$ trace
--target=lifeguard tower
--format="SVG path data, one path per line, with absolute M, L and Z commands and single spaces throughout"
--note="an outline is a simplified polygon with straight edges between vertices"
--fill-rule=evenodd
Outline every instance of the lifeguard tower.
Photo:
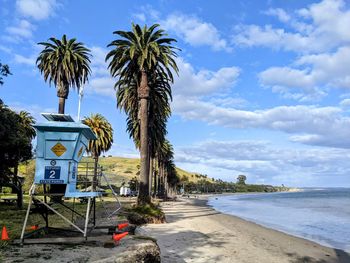
M 102 198 L 102 192 L 95 189 L 99 189 L 101 177 L 104 177 L 113 194 L 118 202 L 119 206 L 112 214 L 114 214 L 120 209 L 120 204 L 116 194 L 103 173 L 101 167 L 95 168 L 92 163 L 80 163 L 81 160 L 88 146 L 90 140 L 94 140 L 97 138 L 89 127 L 79 122 L 75 122 L 69 115 L 44 113 L 42 114 L 49 122 L 34 124 L 37 131 L 36 162 L 36 167 L 34 181 L 29 193 L 30 199 L 21 235 L 21 242 L 23 243 L 27 223 L 30 213 L 32 204 L 46 212 L 42 214 L 45 220 L 46 224 L 45 228 L 49 228 L 49 212 L 56 214 L 81 233 L 87 239 L 88 226 L 90 222 L 90 216 L 91 208 L 93 208 L 93 219 L 91 223 L 95 228 L 95 197 Z M 73 198 L 73 208 L 65 205 L 63 201 L 55 202 L 58 204 L 72 211 L 72 221 L 54 208 L 52 204 L 48 202 L 48 197 L 55 201 L 55 197 L 64 198 Z M 85 217 L 74 210 L 74 203 L 76 198 L 87 201 L 87 205 Z M 83 228 L 76 225 L 73 221 L 73 213 L 85 218 L 85 223 Z M 42 186 L 43 190 L 41 194 L 36 192 L 37 186 Z M 79 191 L 78 187 L 84 189 Z

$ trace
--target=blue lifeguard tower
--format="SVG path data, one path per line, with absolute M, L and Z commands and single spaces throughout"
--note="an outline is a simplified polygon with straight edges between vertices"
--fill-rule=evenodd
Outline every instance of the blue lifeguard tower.
M 49 122 L 34 124 L 37 131 L 36 162 L 36 167 L 34 181 L 29 193 L 30 199 L 22 231 L 21 238 L 23 244 L 24 234 L 32 203 L 38 206 L 44 207 L 46 211 L 46 217 L 44 216 L 46 223 L 46 228 L 48 228 L 48 210 L 55 213 L 79 231 L 83 233 L 85 238 L 87 237 L 87 229 L 89 222 L 91 202 L 95 211 L 95 198 L 103 196 L 100 191 L 96 191 L 98 182 L 103 175 L 101 169 L 97 170 L 85 165 L 83 175 L 78 171 L 82 169 L 79 164 L 88 146 L 90 140 L 94 140 L 97 138 L 89 127 L 79 122 L 75 122 L 69 115 L 59 114 L 44 113 L 42 114 Z M 52 207 L 47 201 L 47 197 L 52 198 L 56 196 L 67 198 L 77 198 L 87 200 L 87 206 L 84 229 L 79 227 L 69 219 Z M 42 185 L 44 190 L 42 195 L 36 193 L 35 189 L 38 185 Z M 78 184 L 85 187 L 84 191 L 78 190 Z M 62 202 L 58 202 L 63 206 L 68 207 Z M 110 185 L 106 177 L 105 178 L 108 185 Z M 37 197 L 43 196 L 44 200 Z M 95 217 L 93 221 L 95 225 Z

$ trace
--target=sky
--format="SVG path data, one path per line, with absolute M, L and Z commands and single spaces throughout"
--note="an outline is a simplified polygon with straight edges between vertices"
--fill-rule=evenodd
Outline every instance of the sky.
M 107 45 L 116 38 L 112 31 L 121 30 L 130 30 L 132 21 L 141 25 L 158 23 L 172 37 L 177 39 L 179 73 L 173 85 L 172 115 L 168 123 L 168 138 L 174 147 L 176 164 L 183 169 L 234 182 L 239 174 L 246 174 L 248 183 L 316 187 L 332 186 L 350 187 L 350 116 L 350 2 L 339 0 L 307 1 L 278 0 L 234 1 L 193 0 L 189 1 L 165 0 L 151 1 L 15 0 L 0 0 L 0 61 L 9 65 L 13 75 L 6 78 L 4 86 L 0 86 L 0 98 L 14 110 L 28 110 L 39 122 L 43 121 L 40 112 L 57 112 L 58 102 L 55 87 L 45 82 L 35 64 L 36 59 L 42 48 L 37 43 L 53 37 L 60 38 L 64 34 L 85 44 L 92 52 L 92 73 L 85 87 L 82 105 L 82 116 L 100 112 L 111 122 L 114 130 L 114 145 L 106 155 L 137 157 L 138 153 L 126 132 L 125 114 L 116 108 L 114 84 L 117 80 L 110 77 L 105 59 L 108 50 Z M 71 90 L 66 105 L 66 112 L 77 119 L 78 97 L 77 91 Z

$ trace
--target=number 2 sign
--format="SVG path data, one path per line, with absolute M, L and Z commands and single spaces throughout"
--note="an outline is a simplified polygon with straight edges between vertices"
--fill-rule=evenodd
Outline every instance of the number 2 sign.
M 56 180 L 60 179 L 60 175 L 61 167 L 57 166 L 56 167 L 50 166 L 46 166 L 45 169 L 44 179 L 47 180 Z

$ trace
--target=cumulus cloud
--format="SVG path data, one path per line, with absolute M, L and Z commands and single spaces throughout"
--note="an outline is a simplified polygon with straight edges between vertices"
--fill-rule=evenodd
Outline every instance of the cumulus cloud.
M 14 61 L 19 64 L 22 64 L 30 66 L 35 66 L 36 62 L 36 58 L 35 56 L 27 57 L 17 54 L 15 54 L 14 57 Z
M 33 31 L 35 30 L 35 26 L 30 23 L 29 21 L 23 19 L 19 21 L 13 26 L 10 26 L 5 29 L 8 34 L 9 34 L 8 37 L 11 38 L 13 39 L 11 40 L 27 39 L 31 38 L 33 35 Z
M 16 3 L 16 7 L 18 12 L 23 16 L 32 18 L 36 20 L 41 20 L 46 19 L 51 16 L 54 12 L 58 4 L 57 4 L 56 0 L 17 0 Z
M 186 42 L 194 46 L 210 46 L 214 50 L 221 50 L 230 51 L 232 50 L 227 41 L 220 35 L 219 31 L 213 24 L 203 21 L 196 17 L 183 14 L 171 14 L 165 19 L 159 23 L 167 30 L 174 32 L 177 36 L 182 38 Z
M 280 8 L 271 8 L 266 11 L 262 13 L 265 13 L 267 15 L 275 16 L 282 22 L 287 22 L 291 20 L 291 16 L 284 10 Z
M 179 76 L 176 76 L 175 79 L 173 91 L 175 95 L 192 96 L 202 96 L 226 90 L 234 86 L 241 70 L 237 67 L 224 67 L 214 71 L 203 69 L 196 72 L 192 65 L 184 60 L 183 58 L 178 58 L 176 61 L 180 72 Z
M 350 66 L 350 47 L 341 47 L 333 53 L 326 53 L 307 55 L 302 56 L 294 62 L 294 67 L 272 67 L 260 72 L 258 76 L 262 85 L 272 88 L 273 91 L 281 93 L 285 95 L 297 93 L 301 91 L 300 96 L 294 97 L 300 100 L 311 96 L 311 98 L 321 98 L 326 95 L 325 89 L 331 87 L 350 89 L 350 72 L 347 70 Z
M 236 35 L 233 36 L 233 42 L 238 45 L 245 46 L 261 46 L 272 47 L 278 49 L 282 49 L 299 53 L 312 52 L 322 52 L 329 51 L 340 45 L 345 45 L 350 43 L 350 33 L 347 28 L 350 23 L 350 11 L 346 9 L 345 2 L 341 0 L 325 0 L 300 10 L 296 10 L 296 15 L 293 17 L 288 16 L 286 12 L 282 9 L 269 9 L 266 13 L 270 15 L 275 15 L 282 21 L 289 24 L 294 30 L 288 31 L 281 28 L 275 28 L 270 25 L 261 26 L 255 25 L 241 25 L 236 27 Z
M 116 80 L 111 77 L 108 70 L 108 65 L 105 61 L 106 54 L 108 53 L 108 50 L 104 48 L 96 46 L 91 46 L 93 47 L 89 47 L 91 51 L 92 55 L 92 59 L 91 64 L 92 75 L 88 84 L 86 91 L 91 94 L 97 94 L 114 98 L 115 96 L 114 83 L 115 85 Z
M 299 149 L 284 147 L 286 148 L 277 147 L 266 141 L 230 141 L 208 140 L 193 145 L 175 148 L 176 162 L 183 167 L 195 169 L 214 177 L 234 181 L 239 173 L 248 175 L 248 181 L 252 183 L 283 184 L 287 183 L 297 186 L 308 186 L 318 184 L 329 185 L 330 176 L 332 178 L 332 184 L 337 185 L 344 182 L 341 177 L 347 176 L 350 171 L 346 165 L 350 156 L 347 150 L 330 148 L 324 149 L 317 148 L 311 149 Z
M 281 106 L 269 109 L 252 111 L 244 110 L 239 110 L 215 105 L 213 103 L 192 98 L 182 98 L 174 98 L 173 109 L 174 113 L 179 115 L 186 120 L 199 120 L 209 124 L 238 129 L 245 129 L 249 128 L 264 129 L 279 131 L 292 135 L 291 141 L 297 142 L 310 145 L 326 146 L 344 148 L 350 148 L 350 140 L 348 133 L 350 126 L 350 118 L 343 116 L 342 110 L 337 107 L 320 107 L 299 105 L 295 106 Z
M 342 107 L 349 107 L 350 105 L 350 99 L 344 99 L 338 104 Z

